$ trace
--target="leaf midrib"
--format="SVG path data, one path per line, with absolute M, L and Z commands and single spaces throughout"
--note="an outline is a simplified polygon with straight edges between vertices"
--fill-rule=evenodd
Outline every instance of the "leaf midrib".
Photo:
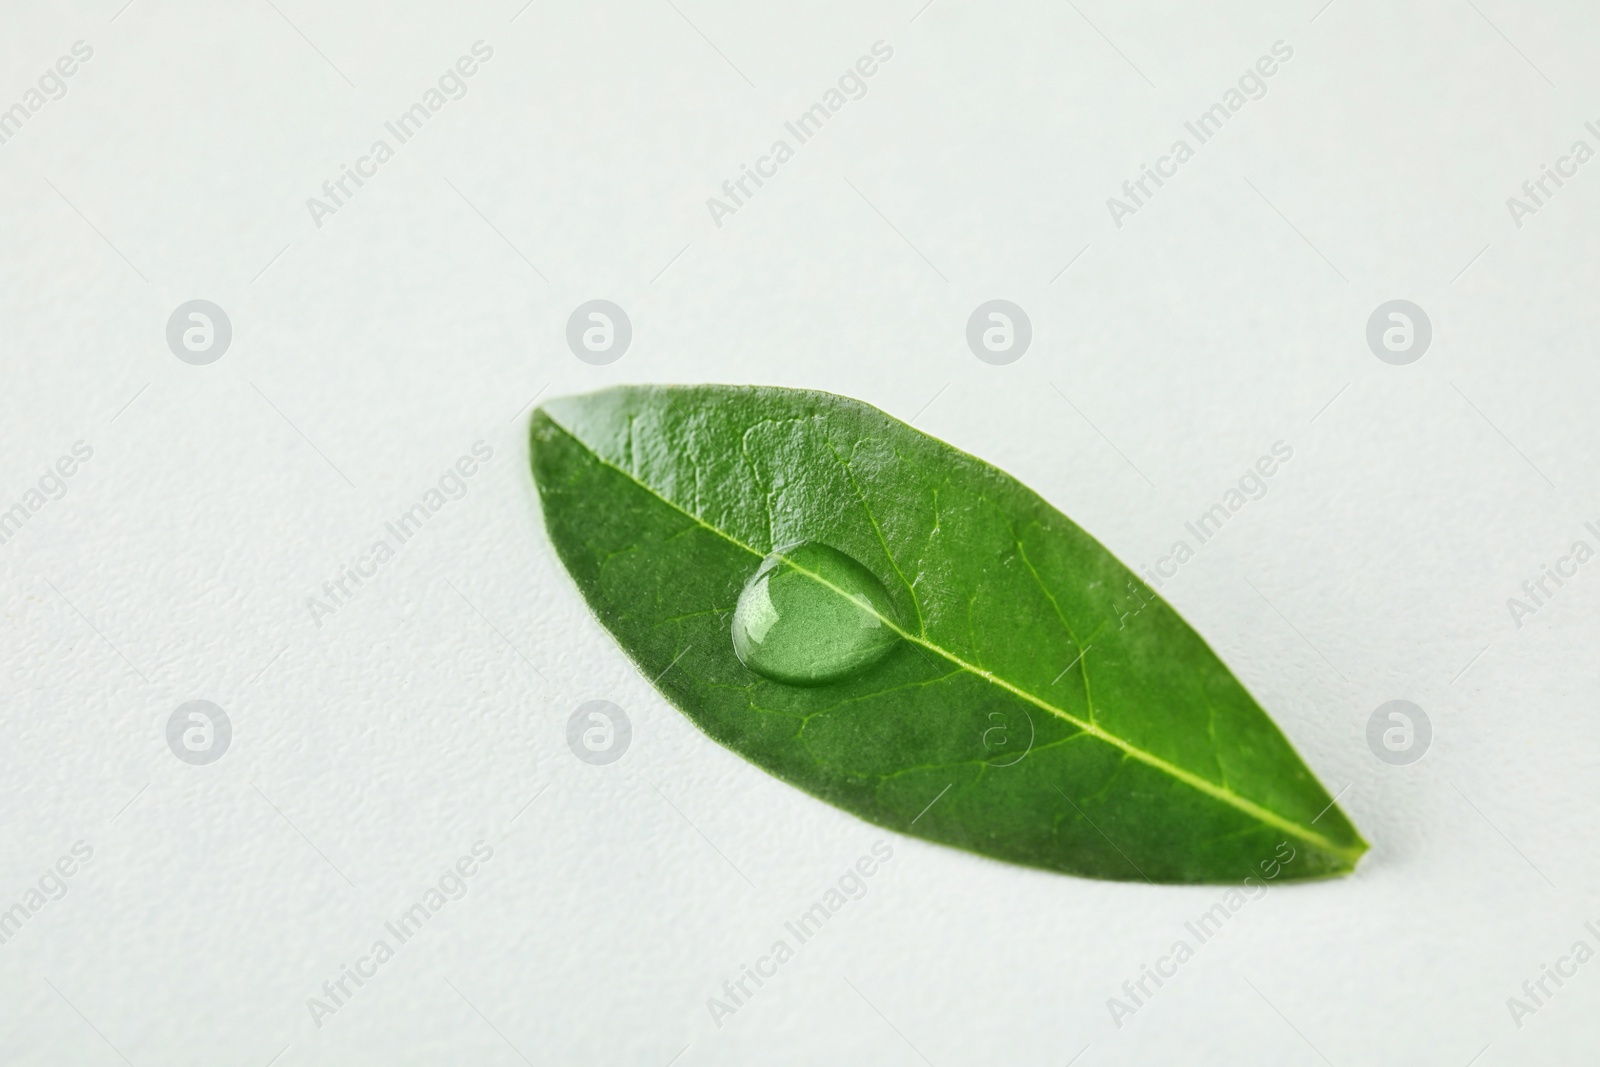
M 1091 722 L 1082 719 L 1026 691 L 985 668 L 970 663 L 948 649 L 904 629 L 897 621 L 867 607 L 877 618 L 905 640 L 940 655 L 958 667 L 1067 722 L 1153 768 L 1260 821 L 1354 863 L 1363 852 L 1363 848 L 1342 845 L 1251 800 L 1149 752 Z M 541 409 L 548 420 L 602 465 L 617 472 L 656 499 L 721 538 L 761 560 L 768 555 L 711 523 L 664 495 L 630 471 L 607 459 L 574 431 L 560 422 L 546 409 Z M 847 592 L 785 556 L 788 565 L 845 598 L 855 601 Z

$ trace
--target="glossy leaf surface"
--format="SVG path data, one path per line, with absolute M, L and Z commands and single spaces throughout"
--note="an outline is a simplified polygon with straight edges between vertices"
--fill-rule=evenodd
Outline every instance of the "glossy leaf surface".
M 620 387 L 546 404 L 531 419 L 531 459 L 549 536 L 594 613 L 665 696 L 711 737 L 791 784 L 881 826 L 999 859 L 1096 878 L 1186 883 L 1329 876 L 1351 871 L 1367 845 L 1267 715 L 1194 630 L 1150 588 L 1075 523 L 1007 474 L 853 399 L 774 387 Z M 816 613 L 816 594 L 851 598 L 848 610 L 818 617 L 844 620 L 868 611 L 900 638 L 855 672 L 811 685 L 778 680 L 753 670 L 735 651 L 732 628 L 741 595 L 764 562 L 786 568 L 786 602 Z M 795 545 L 824 545 L 859 563 L 887 596 L 854 594 L 783 552 Z M 744 610 L 762 634 L 806 634 L 759 605 Z

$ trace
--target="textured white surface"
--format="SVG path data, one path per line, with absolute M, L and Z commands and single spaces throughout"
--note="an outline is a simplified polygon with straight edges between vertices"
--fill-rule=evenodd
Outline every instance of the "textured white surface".
M 90 0 L 51 7 L 6 0 L 0 40 L 0 107 L 10 107 L 79 39 L 94 56 L 0 148 L 0 510 L 81 440 L 94 455 L 0 550 L 5 746 L 0 751 L 0 908 L 10 907 L 80 840 L 94 856 L 0 948 L 0 1063 L 9 1064 L 938 1064 L 1154 1064 L 1572 1064 L 1593 1062 L 1600 962 L 1587 965 L 1518 1029 L 1505 1004 L 1600 919 L 1595 848 L 1600 565 L 1590 564 L 1519 629 L 1505 602 L 1600 517 L 1595 348 L 1600 162 L 1590 163 L 1517 228 L 1504 202 L 1600 120 L 1600 14 L 1581 3 L 1065 4 L 740 5 L 703 0 L 419 6 Z M 1093 883 L 1009 867 L 880 831 L 793 791 L 709 742 L 652 691 L 588 614 L 543 537 L 522 441 L 528 400 L 624 381 L 760 382 L 831 389 L 867 400 L 1015 473 L 1136 564 L 1151 563 L 1277 439 L 1295 458 L 1164 590 L 1257 694 L 1375 846 L 1354 878 L 1275 891 L 1248 907 L 1120 1029 L 1106 1007 L 1222 890 Z M 895 851 L 868 889 L 719 1029 L 706 1002 L 878 839 Z M 1134 216 L 1115 227 L 1104 203 L 1280 39 L 1294 58 Z M 880 39 L 894 58 L 735 215 L 714 226 L 704 203 Z M 337 214 L 315 226 L 305 204 L 480 39 L 494 56 Z M 494 456 L 338 613 L 315 626 L 305 603 L 480 440 Z M 316 1025 L 306 1003 L 480 840 L 493 858 L 335 1014 Z M 635 340 L 615 365 L 582 364 L 562 340 L 569 311 L 596 296 L 628 309 Z M 1014 366 L 981 364 L 962 336 L 972 308 L 1000 296 L 1028 310 L 1034 347 Z M 1366 317 L 1392 297 L 1425 307 L 1436 336 L 1421 362 L 1393 368 L 1366 349 Z M 1421 763 L 1389 767 L 1366 748 L 1367 716 L 1398 696 L 1428 711 L 1435 741 Z M 567 715 L 596 697 L 627 709 L 634 740 L 620 762 L 591 767 L 566 747 Z M 235 337 L 214 365 L 180 363 L 163 339 L 171 310 L 197 297 L 225 308 Z M 208 767 L 179 762 L 164 737 L 174 707 L 214 700 L 233 721 L 232 747 Z

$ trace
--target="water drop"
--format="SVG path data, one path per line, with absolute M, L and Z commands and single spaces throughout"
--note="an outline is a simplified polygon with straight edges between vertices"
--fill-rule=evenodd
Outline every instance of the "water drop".
M 736 654 L 747 667 L 774 680 L 797 685 L 820 685 L 857 674 L 883 657 L 900 637 L 889 621 L 897 618 L 887 590 L 867 568 L 846 554 L 819 542 L 803 542 L 769 553 L 743 588 L 733 617 L 732 638 Z

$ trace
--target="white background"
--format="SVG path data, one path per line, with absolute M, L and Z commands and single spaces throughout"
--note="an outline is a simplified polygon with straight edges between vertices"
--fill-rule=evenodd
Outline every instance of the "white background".
M 833 1064 L 1440 1064 L 1592 1063 L 1600 963 L 1590 963 L 1519 1029 L 1505 1002 L 1600 919 L 1595 846 L 1600 563 L 1591 563 L 1519 629 L 1505 603 L 1600 518 L 1595 348 L 1600 162 L 1591 163 L 1518 228 L 1505 202 L 1600 119 L 1600 13 L 1575 2 L 1114 4 L 604 2 L 327 5 L 296 1 L 8 3 L 0 29 L 0 107 L 10 107 L 79 39 L 94 57 L 0 149 L 0 510 L 81 439 L 94 457 L 0 549 L 0 908 L 10 906 L 80 839 L 94 858 L 0 950 L 0 1064 Z M 655 694 L 587 612 L 544 537 L 523 442 L 529 401 L 619 381 L 804 385 L 860 397 L 1016 474 L 1137 566 L 1154 561 L 1278 439 L 1295 457 L 1163 590 L 1252 689 L 1374 846 L 1353 878 L 1277 889 L 1245 909 L 1121 1029 L 1106 1007 L 1222 890 L 1100 883 L 1015 868 L 878 830 L 779 783 L 709 741 Z M 706 1003 L 878 839 L 895 851 L 869 888 L 719 1029 Z M 1105 203 L 1280 39 L 1294 57 L 1143 209 L 1115 227 Z M 307 1001 L 480 839 L 494 859 L 336 1014 L 314 1025 Z M 704 203 L 880 39 L 894 58 L 721 228 Z M 348 604 L 316 626 L 306 603 L 480 439 L 495 456 Z M 494 58 L 336 214 L 315 225 L 306 204 L 479 39 Z M 999 296 L 1027 309 L 1035 341 L 1013 366 L 980 363 L 963 340 L 972 308 Z M 562 337 L 572 308 L 600 296 L 628 310 L 633 346 L 606 368 L 580 363 Z M 1387 366 L 1366 348 L 1368 314 L 1394 297 L 1425 308 L 1435 340 L 1417 364 Z M 1368 715 L 1394 697 L 1425 708 L 1435 739 L 1420 763 L 1390 767 L 1366 747 Z M 581 763 L 565 744 L 571 710 L 600 697 L 627 709 L 632 747 L 609 767 Z M 221 360 L 191 367 L 167 349 L 167 316 L 195 297 L 225 308 L 235 337 Z M 209 767 L 181 763 L 164 739 L 173 708 L 213 700 L 233 721 L 232 747 Z

